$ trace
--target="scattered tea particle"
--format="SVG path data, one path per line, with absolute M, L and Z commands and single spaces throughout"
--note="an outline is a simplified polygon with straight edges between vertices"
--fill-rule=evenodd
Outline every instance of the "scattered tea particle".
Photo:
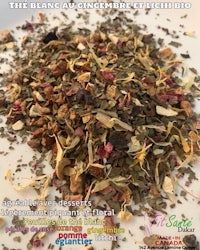
M 183 219 L 187 217 L 183 214 L 181 214 L 181 216 Z
M 121 240 L 121 241 L 126 242 L 127 240 L 126 236 L 125 238 L 124 236 Z
M 179 42 L 173 41 L 172 41 L 168 44 L 170 45 L 177 48 L 183 45 Z
M 134 235 L 129 229 L 128 232 L 132 238 Z
M 183 189 L 180 193 L 181 196 L 184 197 L 185 200 L 187 200 L 186 195 L 187 197 L 187 191 L 186 193 Z
M 180 55 L 184 58 L 186 59 L 190 58 L 190 55 L 188 53 L 186 54 L 181 53 Z
M 27 22 L 21 26 L 21 29 L 24 30 L 29 31 L 33 31 L 34 29 L 33 25 L 29 22 Z
M 144 35 L 142 39 L 142 42 L 146 43 L 144 44 L 148 44 L 152 43 L 153 34 L 152 33 L 150 34 Z
M 21 237 L 19 236 L 15 236 L 13 239 L 13 241 L 19 242 L 20 244 L 21 240 Z
M 17 137 L 15 136 L 8 136 L 7 139 L 9 142 L 16 142 L 17 141 Z
M 143 231 L 145 231 L 145 226 L 140 226 L 139 229 Z
M 195 82 L 199 83 L 200 81 L 200 76 L 196 76 L 194 80 Z
M 193 68 L 189 68 L 189 70 L 195 74 L 197 74 L 197 69 L 196 69 L 192 67 Z
M 9 250 L 8 246 L 7 248 L 3 243 L 2 246 L 3 247 L 2 250 Z
M 117 241 L 112 241 L 111 246 L 111 250 L 115 250 L 115 249 L 120 247 L 120 246 Z
M 186 14 L 182 16 L 179 18 L 183 19 L 188 17 L 188 15 Z
M 194 37 L 195 35 L 195 31 L 187 31 L 189 32 L 184 32 L 183 35 L 191 37 Z
M 176 204 L 174 203 L 172 204 L 170 204 L 170 208 L 175 208 L 176 206 Z
M 14 150 L 15 148 L 13 146 L 9 146 L 9 150 Z
M 49 244 L 47 249 L 53 249 L 51 247 L 51 243 Z
M 38 15 L 41 21 L 42 20 L 43 21 L 46 17 L 45 13 L 41 12 L 39 12 Z
M 158 43 L 161 47 L 163 45 L 164 41 L 164 39 L 160 38 L 158 38 Z
M 3 217 L 1 215 L 0 217 L 0 228 L 4 227 L 6 223 Z

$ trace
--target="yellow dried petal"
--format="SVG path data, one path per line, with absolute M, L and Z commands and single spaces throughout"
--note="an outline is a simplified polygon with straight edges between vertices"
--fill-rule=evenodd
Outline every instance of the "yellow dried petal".
M 89 114 L 85 114 L 87 115 L 82 116 L 82 121 L 84 124 L 90 121 L 91 117 L 91 115 Z
M 171 178 L 167 176 L 165 176 L 164 181 L 162 187 L 164 191 L 165 192 L 171 194 L 175 193 L 174 192 L 174 188 L 173 183 Z
M 187 143 L 185 139 L 182 135 L 181 133 L 180 136 L 180 137 L 184 152 L 186 153 L 190 152 L 190 147 L 188 143 Z
M 82 194 L 84 190 L 84 185 L 83 187 L 84 181 L 84 179 L 82 175 L 79 175 L 78 178 L 76 174 L 72 175 L 70 175 L 70 190 L 73 194 L 74 193 Z
M 21 88 L 17 83 L 13 83 L 9 85 L 8 88 L 8 96 L 9 100 L 13 102 L 14 100 L 15 102 L 16 98 L 17 100 L 21 92 Z
M 172 127 L 177 130 L 179 134 L 180 139 L 184 152 L 186 153 L 190 152 L 190 147 L 186 140 L 183 136 L 180 130 L 174 126 Z
M 46 16 L 45 13 L 41 12 L 39 12 L 38 15 L 40 19 L 40 20 L 44 20 Z
M 119 219 L 123 222 L 127 222 L 131 220 L 132 216 L 133 215 L 129 212 L 125 210 L 126 211 L 122 210 L 118 213 L 117 218 Z
M 12 176 L 12 172 L 11 169 L 8 169 L 6 175 L 6 179 L 9 180 L 10 180 Z
M 89 82 L 90 80 L 91 73 L 90 72 L 86 72 L 82 74 L 77 76 L 77 78 L 78 82 L 83 83 Z
M 108 98 L 114 98 L 116 95 L 116 91 L 117 87 L 115 85 L 111 85 L 107 87 L 107 89 L 106 93 Z

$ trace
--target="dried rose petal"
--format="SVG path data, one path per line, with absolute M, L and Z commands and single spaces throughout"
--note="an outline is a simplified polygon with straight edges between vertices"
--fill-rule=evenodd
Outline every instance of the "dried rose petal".
M 174 84 L 172 80 L 170 79 L 166 79 L 165 81 L 167 85 L 171 88 L 175 87 L 174 86 Z
M 116 44 L 118 48 L 122 47 L 123 42 L 119 39 L 118 38 L 117 44 Z
M 104 148 L 106 152 L 111 153 L 113 149 L 113 147 L 112 143 L 108 142 L 105 146 Z
M 35 162 L 33 165 L 33 169 L 36 170 L 39 166 L 38 162 Z
M 32 24 L 28 22 L 25 23 L 27 24 L 22 25 L 22 30 L 31 31 L 35 30 L 34 29 Z
M 103 69 L 102 74 L 105 80 L 109 81 L 109 82 L 113 83 L 116 78 L 117 77 L 115 77 L 113 72 L 109 70 L 104 70 Z
M 77 127 L 75 130 L 75 135 L 81 137 L 85 135 L 85 134 L 82 128 L 81 127 Z
M 109 142 L 104 146 L 100 146 L 97 151 L 97 155 L 98 154 L 100 158 L 108 158 L 110 153 L 112 152 L 114 147 L 112 143 L 110 142 Z
M 41 246 L 41 242 L 42 243 L 40 239 L 35 239 L 37 240 L 34 240 L 32 244 L 33 246 L 33 247 L 37 248 Z
M 18 101 L 20 100 L 16 100 L 13 104 L 13 111 L 15 115 L 20 114 L 22 114 L 22 109 L 20 104 L 22 104 Z
M 165 88 L 158 88 L 156 91 L 156 95 L 158 99 L 159 100 L 166 103 L 166 102 L 172 105 L 175 104 L 176 104 L 184 99 L 184 95 L 183 91 L 182 91 L 179 89 L 172 89 L 168 90 Z
M 100 146 L 97 151 L 98 156 L 103 159 L 104 158 L 108 158 L 109 157 L 109 153 L 106 151 L 104 146 Z
M 114 187 L 110 185 L 99 192 L 104 195 L 105 195 L 109 193 L 114 192 L 116 191 Z

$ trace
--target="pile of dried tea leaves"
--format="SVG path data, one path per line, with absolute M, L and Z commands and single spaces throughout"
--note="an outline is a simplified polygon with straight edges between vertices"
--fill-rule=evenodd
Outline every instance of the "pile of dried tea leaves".
M 182 62 L 177 59 L 171 47 L 165 46 L 163 41 L 157 42 L 155 36 L 146 32 L 144 28 L 137 25 L 131 20 L 127 18 L 124 12 L 120 12 L 117 17 L 98 24 L 95 30 L 85 28 L 73 29 L 73 23 L 68 25 L 63 24 L 51 30 L 47 30 L 46 21 L 39 23 L 27 23 L 18 29 L 25 29 L 26 35 L 23 39 L 20 47 L 15 47 L 13 73 L 2 80 L 7 89 L 0 95 L 0 106 L 1 114 L 7 116 L 7 127 L 18 133 L 31 135 L 27 145 L 47 156 L 53 168 L 50 184 L 54 185 L 61 193 L 64 200 L 89 200 L 97 196 L 107 203 L 109 208 L 114 208 L 115 212 L 122 221 L 127 221 L 132 217 L 131 203 L 137 204 L 146 202 L 154 209 L 164 211 L 167 205 L 166 198 L 175 203 L 176 176 L 180 177 L 185 172 L 193 175 L 192 166 L 187 166 L 196 161 L 199 154 L 199 133 L 200 125 L 197 114 L 193 111 L 194 99 L 200 92 L 195 81 L 189 86 L 184 85 L 179 73 Z

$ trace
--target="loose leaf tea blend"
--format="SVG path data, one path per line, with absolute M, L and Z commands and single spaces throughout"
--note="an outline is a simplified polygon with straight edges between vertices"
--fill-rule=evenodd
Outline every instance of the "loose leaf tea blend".
M 1 48 L 6 51 L 11 43 L 16 53 L 13 57 L 13 71 L 1 81 L 7 89 L 0 92 L 0 113 L 7 117 L 7 124 L 8 128 L 22 135 L 26 134 L 30 135 L 28 142 L 29 146 L 45 155 L 52 167 L 52 177 L 41 174 L 25 186 L 17 186 L 13 184 L 10 169 L 6 176 L 16 190 L 20 190 L 32 185 L 40 196 L 39 200 L 48 200 L 48 186 L 53 185 L 61 194 L 61 198 L 65 200 L 94 200 L 96 196 L 107 205 L 107 209 L 114 209 L 117 216 L 121 221 L 129 221 L 134 214 L 130 204 L 142 204 L 147 203 L 152 209 L 165 212 L 167 205 L 166 199 L 176 204 L 177 177 L 186 171 L 190 176 L 190 182 L 194 179 L 192 165 L 197 159 L 199 155 L 199 118 L 193 109 L 195 97 L 199 96 L 199 90 L 194 80 L 188 85 L 184 84 L 179 74 L 182 63 L 170 47 L 156 41 L 155 35 L 147 33 L 145 29 L 136 24 L 126 16 L 125 12 L 119 12 L 119 15 L 100 23 L 92 30 L 85 28 L 73 29 L 73 23 L 68 25 L 63 24 L 48 31 L 48 20 L 42 20 L 38 23 L 29 23 L 17 28 L 27 32 L 18 48 L 15 42 L 15 38 L 9 32 L 1 39 Z M 32 246 L 38 243 L 45 234 L 38 235 L 30 241 Z M 182 45 L 177 42 L 170 42 L 173 46 L 178 47 Z M 113 221 L 108 221 L 109 226 L 114 226 Z M 100 205 L 94 202 L 93 207 Z

